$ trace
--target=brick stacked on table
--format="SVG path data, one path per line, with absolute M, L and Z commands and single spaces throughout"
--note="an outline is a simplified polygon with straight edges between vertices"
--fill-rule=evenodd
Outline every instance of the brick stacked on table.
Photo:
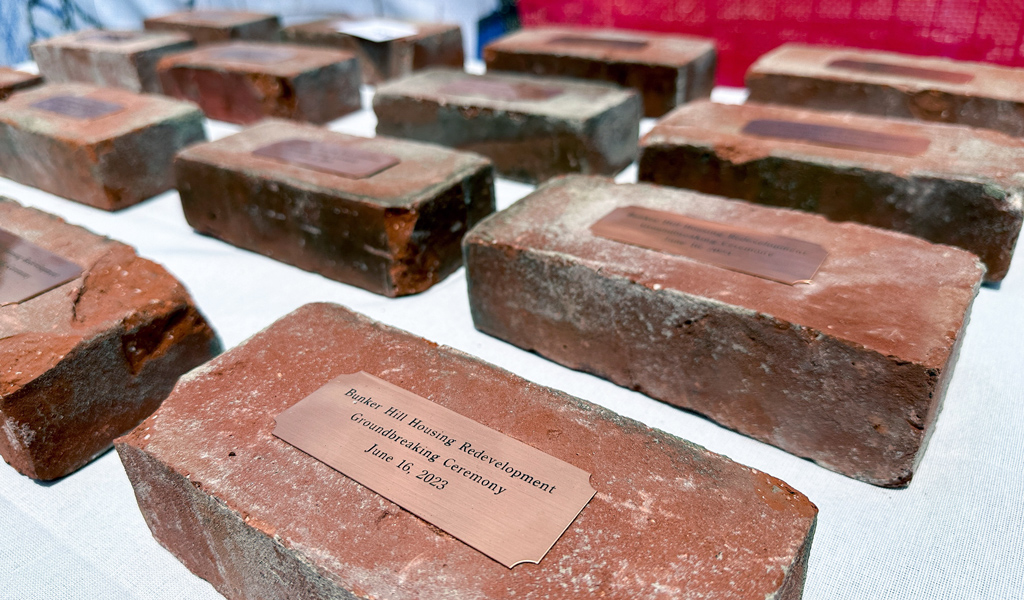
M 614 175 L 635 160 L 641 107 L 640 96 L 635 92 L 612 85 L 559 78 L 541 78 L 512 74 L 469 75 L 460 71 L 437 69 L 426 71 L 379 86 L 373 101 L 378 134 L 426 141 L 477 152 L 491 158 L 498 173 L 511 179 L 536 183 L 556 175 L 567 173 Z
M 101 86 L 121 88 L 136 92 L 160 93 L 161 89 L 155 65 L 163 56 L 192 48 L 195 44 L 186 34 L 178 32 L 108 31 L 87 30 L 39 41 L 31 45 L 31 51 L 40 71 L 49 82 L 80 82 Z
M 0 306 L 0 416 L 5 434 L 0 436 L 0 455 L 18 471 L 35 479 L 56 479 L 77 469 L 110 447 L 114 438 L 130 430 L 158 407 L 180 375 L 211 358 L 219 351 L 219 341 L 196 308 L 185 288 L 159 265 L 137 256 L 131 247 L 68 224 L 54 216 L 0 198 L 0 229 L 78 265 L 84 272 L 71 281 L 19 303 Z
M 209 118 L 235 123 L 248 124 L 270 116 L 317 123 L 324 123 L 360 109 L 360 72 L 357 59 L 353 53 L 298 45 L 251 42 L 232 42 L 225 44 L 213 44 L 165 58 L 157 66 L 165 94 L 197 103 Z
M 794 105 L 812 109 L 859 112 L 875 115 L 959 124 L 998 130 L 1013 136 L 1024 136 L 1024 69 L 988 64 L 848 48 L 786 44 L 762 57 L 749 69 L 746 79 L 751 101 Z
M 716 52 L 713 40 L 685 35 L 562 27 L 538 27 L 518 31 L 487 45 L 482 53 L 489 71 L 511 71 L 536 75 L 568 77 L 605 81 L 636 89 L 643 96 L 645 117 L 659 117 L 679 105 L 696 99 L 709 97 L 714 84 Z
M 910 481 L 939 410 L 984 268 L 974 255 L 960 249 L 854 223 L 834 223 L 815 215 L 645 184 L 616 185 L 600 178 L 558 178 L 477 226 L 464 240 L 471 309 L 477 329 L 574 368 L 588 371 L 655 398 L 706 415 L 721 424 L 849 476 L 880 486 L 905 486 Z M 589 228 L 617 207 L 643 207 L 821 245 L 828 254 L 809 284 L 791 285 L 595 235 Z
M 679 108 L 656 125 L 641 141 L 639 180 L 768 204 L 817 212 L 837 221 L 856 221 L 915 235 L 936 242 L 958 246 L 977 254 L 988 266 L 987 281 L 1000 281 L 1007 273 L 1024 218 L 1024 169 L 1024 141 L 992 131 L 975 128 L 753 104 L 738 106 L 701 102 Z
M 106 210 L 119 210 L 174 187 L 172 163 L 175 153 L 182 148 L 205 139 L 202 114 L 193 104 L 153 95 L 137 94 L 125 90 L 71 83 L 45 85 L 18 93 L 0 105 L 0 175 L 60 196 Z
M 375 322 L 335 305 L 306 305 L 185 378 L 157 413 L 116 444 L 143 513 L 156 539 L 227 598 L 369 597 L 405 600 L 428 598 L 521 598 L 525 592 L 538 598 L 565 599 L 588 597 L 630 600 L 663 597 L 665 589 L 680 597 L 800 598 L 817 510 L 806 497 L 779 480 L 587 402 L 535 384 L 465 354 Z M 271 434 L 275 417 L 340 374 L 367 372 L 588 472 L 597 494 L 539 563 L 506 567 Z
M 330 47 L 353 52 L 359 57 L 364 82 L 375 85 L 387 80 L 399 78 L 429 67 L 442 66 L 462 68 L 464 63 L 464 53 L 460 26 L 456 24 L 409 22 L 393 22 L 389 20 L 374 19 L 362 20 L 350 17 L 336 17 L 288 27 L 282 31 L 283 38 L 291 42 Z
M 178 186 L 187 220 L 198 231 L 299 267 L 388 296 L 410 295 L 427 289 L 461 266 L 460 240 L 469 228 L 494 210 L 493 171 L 490 162 L 481 156 L 421 143 L 383 138 L 360 138 L 291 122 L 268 121 L 221 140 L 192 147 L 179 154 L 177 165 Z
M 222 42 L 231 40 L 274 41 L 279 37 L 280 23 L 276 15 L 255 12 L 216 10 L 200 10 L 176 13 L 144 19 L 144 29 L 152 31 L 172 31 L 186 33 L 199 44 Z

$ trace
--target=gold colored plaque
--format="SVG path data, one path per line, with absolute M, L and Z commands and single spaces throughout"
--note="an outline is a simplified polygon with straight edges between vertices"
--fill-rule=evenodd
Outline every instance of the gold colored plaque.
M 0 230 L 0 306 L 19 303 L 30 299 L 78 277 L 84 271 L 78 265 L 29 242 L 11 233 Z
M 791 285 L 810 282 L 827 255 L 826 250 L 819 245 L 790 237 L 766 234 L 756 231 L 688 217 L 674 213 L 634 206 L 617 208 L 590 227 L 593 234 L 607 239 L 682 256 L 728 269 Z
M 277 416 L 274 435 L 325 463 L 509 568 L 524 562 L 538 563 L 597 492 L 589 485 L 589 473 L 435 403 L 364 372 L 339 376 Z

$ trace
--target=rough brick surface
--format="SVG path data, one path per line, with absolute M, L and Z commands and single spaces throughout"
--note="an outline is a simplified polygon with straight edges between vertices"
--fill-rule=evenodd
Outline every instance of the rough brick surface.
M 161 410 L 116 445 L 153 535 L 186 565 L 229 598 L 387 598 L 391 600 L 500 599 L 551 600 L 590 597 L 614 599 L 692 598 L 799 599 L 817 509 L 802 495 L 779 480 L 571 396 L 529 382 L 472 357 L 382 325 L 335 305 L 306 305 L 204 367 L 183 378 Z M 541 562 L 507 568 L 272 435 L 274 417 L 338 375 L 361 370 L 381 378 L 589 472 L 596 495 Z
M 662 120 L 642 141 L 638 179 L 766 204 L 816 212 L 838 221 L 856 221 L 915 235 L 935 242 L 958 246 L 979 255 L 988 267 L 987 281 L 1000 281 L 1007 273 L 1024 218 L 1024 142 L 1010 136 L 973 128 L 750 104 L 739 106 L 702 102 L 682 107 Z M 917 156 L 745 133 L 746 124 L 758 120 L 773 120 L 799 124 L 843 128 L 855 133 L 880 134 L 896 140 L 911 138 L 924 141 L 928 148 Z M 848 132 L 834 139 L 852 138 Z
M 1024 69 L 978 63 L 849 48 L 785 44 L 761 58 L 750 67 L 745 78 L 751 101 L 794 105 L 814 109 L 858 112 L 876 115 L 960 124 L 997 130 L 1015 136 L 1024 136 Z M 851 61 L 870 64 L 865 68 L 854 69 L 828 66 L 835 61 Z
M 41 73 L 50 83 L 75 82 L 89 83 L 100 86 L 121 88 L 136 92 L 160 93 L 161 89 L 156 70 L 156 62 L 165 55 L 186 50 L 195 46 L 190 37 L 178 32 L 104 31 L 86 30 L 44 40 L 32 44 L 31 51 Z
M 176 31 L 186 33 L 199 44 L 205 44 L 234 40 L 273 41 L 278 38 L 280 29 L 279 19 L 276 15 L 241 11 L 205 10 L 176 13 L 145 19 L 144 26 L 146 30 L 157 31 Z
M 378 120 L 376 133 L 431 142 L 480 153 L 492 159 L 499 174 L 512 179 L 535 183 L 559 174 L 574 173 L 614 175 L 635 160 L 641 108 L 639 94 L 610 85 L 558 78 L 541 78 L 508 74 L 477 76 L 458 71 L 437 69 L 427 71 L 379 86 L 372 104 Z
M 156 409 L 181 374 L 209 359 L 219 351 L 219 342 L 182 285 L 159 265 L 138 257 L 130 247 L 68 224 L 53 216 L 0 198 L 0 228 L 75 263 L 85 270 L 78 278 L 24 302 L 0 307 L 0 455 L 18 471 L 35 479 L 54 479 L 72 472 L 109 447 L 114 438 L 130 430 Z
M 34 74 L 5 67 L 0 67 L 0 101 L 6 100 L 11 94 L 19 90 L 31 87 L 42 83 L 42 77 Z
M 359 23 L 358 19 L 347 17 L 338 17 L 287 27 L 282 32 L 283 39 L 291 42 L 331 47 L 353 52 L 359 57 L 364 83 L 375 85 L 384 81 L 405 76 L 415 71 L 435 66 L 463 67 L 464 57 L 461 29 L 457 24 L 426 23 L 414 22 L 407 23 L 418 30 L 416 34 L 393 40 L 378 42 L 339 32 L 338 27 L 347 23 Z
M 270 116 L 317 123 L 323 123 L 360 109 L 360 73 L 358 61 L 353 53 L 298 45 L 254 42 L 232 42 L 206 45 L 196 50 L 164 58 L 157 66 L 164 92 L 168 95 L 197 103 L 209 118 L 246 125 Z
M 178 187 L 187 221 L 198 231 L 299 267 L 388 296 L 406 295 L 423 291 L 455 271 L 462 263 L 460 240 L 469 228 L 494 210 L 493 170 L 487 158 L 421 143 L 383 138 L 365 139 L 289 122 L 267 121 L 228 138 L 186 149 L 177 158 Z M 286 140 L 307 140 L 340 148 L 383 154 L 401 161 L 369 177 L 357 178 L 253 154 L 255 150 Z
M 881 486 L 903 486 L 909 482 L 939 408 L 984 268 L 974 256 L 957 248 L 935 245 L 913 237 L 851 223 L 832 223 L 819 216 L 643 184 L 619 185 L 596 178 L 569 177 L 556 180 L 477 226 L 464 240 L 471 309 L 476 328 L 570 367 L 590 372 L 663 401 L 706 415 L 725 426 L 815 461 L 826 468 Z M 792 286 L 596 236 L 588 228 L 618 206 L 646 207 L 820 244 L 830 253 L 810 283 Z
M 714 84 L 716 52 L 713 40 L 691 36 L 565 27 L 541 27 L 520 30 L 489 44 L 482 52 L 488 71 L 512 71 L 537 75 L 570 77 L 604 81 L 635 89 L 643 95 L 645 117 L 659 117 L 679 105 L 695 99 L 709 97 Z
M 101 88 L 80 84 L 51 84 L 20 92 L 0 105 L 0 175 L 63 197 L 106 210 L 118 210 L 172 188 L 174 184 L 172 164 L 174 154 L 181 148 L 205 139 L 202 123 L 203 115 L 193 104 L 151 95 L 141 95 L 114 88 Z M 67 96 L 85 98 L 118 106 L 118 110 L 91 118 L 80 118 L 35 107 L 36 103 Z

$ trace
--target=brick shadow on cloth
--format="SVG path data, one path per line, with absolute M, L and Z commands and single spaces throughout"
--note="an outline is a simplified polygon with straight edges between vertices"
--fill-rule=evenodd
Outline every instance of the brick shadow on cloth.
M 539 386 L 470 356 L 372 321 L 336 305 L 311 303 L 182 379 L 160 411 L 116 444 L 143 513 L 157 540 L 228 598 L 385 598 L 395 600 L 601 597 L 634 600 L 673 597 L 795 600 L 800 596 L 817 510 L 804 496 L 781 481 L 585 401 Z M 539 564 L 521 564 L 510 570 L 271 434 L 276 416 L 340 374 L 365 371 L 591 473 L 596 495 Z
M 723 425 L 854 478 L 882 486 L 906 486 L 923 452 L 947 385 L 984 268 L 972 253 L 856 223 L 832 223 L 820 216 L 644 184 L 616 185 L 600 178 L 571 176 L 557 179 L 475 227 L 463 240 L 471 310 L 476 328 L 572 368 L 590 372 L 663 401 L 701 413 Z M 830 252 L 810 284 L 789 285 L 593 235 L 588 228 L 617 207 L 640 206 L 819 244 Z
M 0 307 L 0 455 L 18 471 L 35 479 L 50 480 L 69 474 L 111 446 L 113 439 L 132 429 L 159 406 L 180 375 L 218 354 L 220 343 L 181 283 L 157 264 L 137 256 L 131 247 L 68 224 L 56 217 L 0 198 L 0 228 L 79 265 L 85 271 L 78 278 L 24 302 Z

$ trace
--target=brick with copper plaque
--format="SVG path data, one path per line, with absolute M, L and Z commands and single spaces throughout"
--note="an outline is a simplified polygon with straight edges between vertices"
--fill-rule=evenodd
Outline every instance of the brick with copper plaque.
M 280 23 L 277 15 L 253 12 L 222 10 L 196 10 L 151 17 L 144 20 L 144 26 L 147 31 L 174 32 L 185 33 L 199 44 L 225 42 L 231 40 L 274 41 L 280 32 Z
M 907 233 L 938 243 L 961 247 L 981 257 L 988 267 L 987 281 L 999 281 L 1006 275 L 1024 218 L 1024 182 L 1016 174 L 1024 157 L 1024 141 L 995 132 L 968 127 L 798 109 L 790 107 L 752 104 L 733 106 L 702 102 L 682 107 L 665 117 L 642 139 L 638 179 L 771 205 L 817 212 L 837 221 L 855 221 Z
M 489 72 L 508 71 L 537 75 L 569 77 L 603 81 L 635 89 L 643 96 L 645 117 L 659 117 L 680 104 L 709 96 L 714 83 L 716 52 L 713 40 L 692 36 L 647 32 L 547 26 L 530 28 L 517 31 L 487 45 L 482 52 Z
M 122 89 L 93 87 L 85 84 L 70 83 L 44 85 L 16 94 L 0 105 L 0 175 L 63 197 L 106 210 L 117 210 L 137 203 L 173 187 L 172 161 L 176 152 L 185 146 L 204 140 L 203 115 L 194 105 L 155 95 L 133 93 Z
M 276 117 L 316 123 L 324 123 L 359 109 L 361 104 L 359 91 L 360 81 L 359 63 L 351 52 L 298 45 L 260 42 L 232 42 L 205 45 L 195 50 L 167 57 L 160 61 L 157 68 L 165 94 L 197 103 L 209 118 L 240 124 L 252 123 L 267 117 Z
M 467 230 L 494 210 L 493 170 L 489 161 L 478 155 L 420 143 L 384 138 L 360 138 L 287 121 L 266 121 L 229 137 L 186 149 L 177 157 L 178 186 L 186 219 L 198 231 L 301 268 L 387 296 L 411 295 L 431 287 L 462 265 L 460 241 Z
M 42 77 L 34 74 L 5 67 L 0 66 L 0 101 L 4 100 L 16 91 L 32 87 L 42 83 Z
M 800 211 L 766 207 L 693 192 L 643 184 L 616 184 L 593 176 L 556 179 L 473 229 L 464 241 L 471 312 L 477 329 L 571 367 L 584 370 L 673 405 L 698 412 L 728 427 L 851 477 L 881 486 L 900 487 L 909 484 L 940 407 L 984 266 L 967 251 L 856 223 L 837 223 Z
M 194 572 L 230 598 L 516 598 L 637 600 L 664 597 L 733 597 L 739 588 L 747 598 L 799 599 L 817 511 L 807 498 L 780 480 L 582 400 L 526 381 L 479 359 L 376 322 L 335 304 L 311 304 L 298 309 L 183 380 L 159 411 L 116 445 L 152 534 Z
M 751 101 L 791 105 L 812 109 L 855 112 L 883 116 L 952 123 L 997 130 L 1018 137 L 1024 137 L 1024 69 L 984 63 L 958 61 L 945 58 L 914 56 L 889 52 L 790 43 L 783 45 L 758 59 L 747 72 L 746 79 Z
M 181 375 L 216 355 L 220 344 L 182 285 L 158 265 L 137 256 L 130 247 L 69 224 L 55 216 L 0 198 L 0 420 L 5 434 L 0 437 L 0 456 L 16 470 L 34 479 L 53 480 L 73 472 L 109 448 L 114 438 L 133 428 L 159 405 Z
M 639 94 L 612 85 L 560 78 L 526 76 L 515 74 L 470 75 L 461 71 L 433 69 L 379 86 L 372 104 L 378 120 L 376 133 L 431 142 L 481 153 L 492 159 L 499 174 L 511 179 L 535 183 L 559 174 L 574 173 L 613 175 L 628 166 L 635 158 L 641 107 Z
M 288 42 L 330 47 L 353 52 L 359 57 L 364 83 L 375 85 L 384 81 L 405 76 L 415 71 L 437 66 L 463 68 L 464 56 L 461 28 L 456 24 L 398 21 L 390 19 L 361 19 L 344 15 L 312 22 L 289 26 L 282 30 L 282 37 Z
M 117 87 L 136 92 L 160 93 L 161 89 L 155 66 L 161 57 L 192 48 L 195 44 L 186 34 L 178 32 L 112 31 L 85 30 L 39 41 L 32 44 L 31 51 L 41 73 L 49 83 L 79 82 L 108 87 Z

